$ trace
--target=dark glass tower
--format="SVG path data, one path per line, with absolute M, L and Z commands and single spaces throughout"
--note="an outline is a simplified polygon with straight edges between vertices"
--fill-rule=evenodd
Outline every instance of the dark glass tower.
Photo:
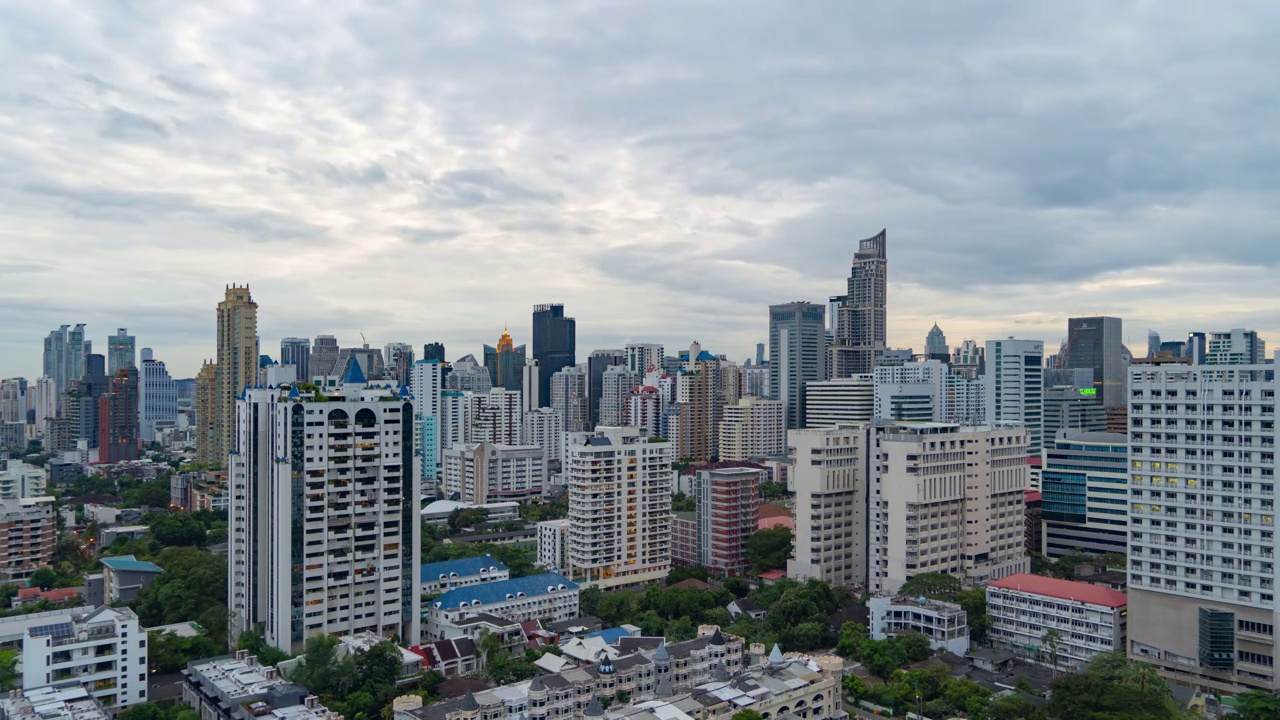
M 1067 345 L 1068 356 L 1067 365 L 1069 369 L 1091 369 L 1098 402 L 1107 408 L 1127 408 L 1127 365 L 1124 359 L 1122 344 L 1122 321 L 1119 317 L 1097 317 L 1069 318 Z
M 539 399 L 541 407 L 550 407 L 550 377 L 560 370 L 576 363 L 576 323 L 573 317 L 565 317 L 563 304 L 543 304 L 534 306 L 532 321 L 532 358 L 537 360 L 540 368 L 539 384 L 540 388 Z
M 296 379 L 303 382 L 310 382 L 312 378 L 310 371 L 311 342 L 309 338 L 288 337 L 281 340 L 281 350 L 280 365 L 295 365 L 296 373 Z
M 445 356 L 445 346 L 441 342 L 424 343 L 423 350 L 423 359 L 429 361 L 434 361 L 442 363 L 447 362 Z

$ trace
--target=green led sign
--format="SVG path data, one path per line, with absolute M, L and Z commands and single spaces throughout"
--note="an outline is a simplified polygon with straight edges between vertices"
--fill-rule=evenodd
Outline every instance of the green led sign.
M 1083 388 L 1079 390 L 1079 395 L 1096 395 L 1097 391 L 1096 388 Z

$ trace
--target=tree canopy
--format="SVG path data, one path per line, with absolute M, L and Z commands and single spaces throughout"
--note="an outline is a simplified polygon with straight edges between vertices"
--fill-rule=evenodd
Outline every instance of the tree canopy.
M 225 558 L 193 547 L 175 547 L 162 550 L 154 561 L 165 570 L 146 588 L 140 592 L 134 607 L 143 626 L 149 627 L 194 620 L 209 631 L 209 637 L 221 647 L 226 647 L 226 630 L 227 612 L 225 603 L 227 592 Z
M 785 568 L 793 553 L 793 533 L 790 528 L 778 527 L 757 531 L 749 537 L 744 548 L 746 558 L 754 573 L 758 573 L 777 568 Z

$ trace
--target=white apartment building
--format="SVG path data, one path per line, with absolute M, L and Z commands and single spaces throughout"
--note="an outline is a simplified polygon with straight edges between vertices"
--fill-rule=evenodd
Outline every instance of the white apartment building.
M 627 413 L 628 397 L 635 386 L 639 383 L 642 376 L 638 373 L 630 371 L 624 366 L 609 366 L 602 375 L 602 387 L 599 410 L 599 425 L 610 427 L 627 425 Z
M 627 424 L 641 429 L 642 434 L 651 437 L 668 437 L 663 431 L 663 416 L 664 404 L 660 388 L 647 384 L 636 388 L 628 395 Z
M 79 683 L 60 687 L 48 687 L 26 692 L 16 690 L 0 696 L 0 712 L 6 720 L 109 720 L 113 717 L 109 710 L 89 694 Z
M 521 441 L 521 445 L 535 445 L 541 447 L 548 463 L 553 461 L 562 462 L 564 428 L 562 415 L 551 408 L 547 407 L 534 409 L 525 414 Z
M 54 505 L 56 498 L 46 495 L 18 498 L 0 498 L 0 583 L 8 584 L 25 583 L 37 569 L 50 564 L 57 540 L 57 528 Z
M 46 492 L 47 479 L 46 472 L 43 468 L 27 464 L 19 460 L 0 458 L 0 498 L 11 499 L 17 499 L 44 496 Z
M 643 377 L 653 369 L 661 371 L 665 354 L 664 345 L 653 343 L 627 343 L 624 349 L 624 354 L 626 361 L 626 369 Z
M 145 442 L 155 442 L 159 433 L 177 426 L 178 418 L 178 397 L 177 384 L 169 374 L 163 362 L 144 358 L 139 369 L 138 382 L 139 438 Z
M 442 392 L 441 399 L 440 441 L 442 449 L 469 442 L 473 442 L 473 435 L 471 430 L 474 392 L 466 391 L 455 391 L 447 390 Z
M 871 374 L 861 374 L 850 377 L 806 384 L 805 407 L 806 428 L 831 428 L 846 424 L 869 421 L 874 417 L 875 405 L 875 384 Z
M 646 583 L 666 577 L 671 565 L 670 524 L 672 489 L 671 442 L 647 440 L 636 427 L 602 428 L 590 433 L 571 434 L 567 445 L 563 474 L 568 487 L 570 529 L 567 568 L 560 569 L 584 584 L 605 588 Z
M 471 407 L 469 413 L 470 421 L 464 442 L 482 442 L 506 445 L 519 445 L 523 426 L 523 409 L 520 391 L 495 388 L 484 394 L 476 394 L 468 397 Z
M 1277 689 L 1275 628 L 1280 627 L 1280 607 L 1276 599 L 1276 509 L 1277 381 L 1275 364 L 1231 365 L 1137 365 L 1129 368 L 1129 546 L 1130 656 L 1155 665 L 1165 677 L 1221 692 Z
M 870 448 L 868 425 L 854 424 L 822 429 L 791 430 L 788 441 L 794 449 L 796 462 L 792 478 L 795 492 L 795 552 L 787 567 L 788 577 L 800 580 L 816 578 L 835 585 L 848 586 L 864 584 L 867 580 L 868 560 L 867 530 L 868 492 L 875 466 L 874 451 Z
M 1127 599 L 1124 593 L 1102 586 L 1029 574 L 1017 574 L 990 583 L 986 588 L 987 612 L 990 623 L 989 638 L 996 646 L 1006 648 L 1034 662 L 1068 672 L 1077 672 L 1095 655 L 1119 651 L 1126 645 Z M 1056 641 L 1048 634 L 1051 630 L 1056 632 Z
M 565 432 L 580 432 L 590 430 L 587 426 L 589 418 L 588 385 L 588 374 L 586 368 L 579 366 L 568 366 L 552 375 L 550 381 L 550 407 L 560 413 L 563 419 Z
M 780 401 L 748 396 L 740 399 L 734 404 L 725 406 L 720 426 L 720 460 L 743 461 L 752 458 L 777 456 L 786 454 L 785 405 Z
M 435 359 L 415 361 L 410 368 L 410 389 L 414 405 L 413 431 L 417 460 L 414 464 L 424 497 L 433 495 L 441 470 L 442 431 L 443 425 L 443 364 Z
M 482 614 L 517 622 L 532 620 L 560 621 L 579 617 L 579 589 L 577 584 L 558 573 L 552 572 L 450 590 L 431 602 L 424 609 L 425 623 L 423 641 L 428 642 L 467 636 L 460 626 L 467 618 Z
M 977 585 L 1031 569 L 1025 549 L 1025 491 L 1029 486 L 1029 468 L 1026 462 L 1027 431 L 1021 428 L 992 428 L 939 423 L 896 423 L 879 428 L 879 473 L 870 502 L 876 510 L 870 539 L 873 564 L 868 583 L 872 593 L 894 594 L 911 576 L 926 572 L 948 573 L 968 585 Z M 803 469 L 798 461 L 797 476 Z
M 237 650 L 234 655 L 194 661 L 188 669 L 182 689 L 182 702 L 198 712 L 201 720 L 248 720 L 252 718 L 269 718 L 273 720 L 340 720 L 341 716 L 326 709 L 315 696 L 303 695 L 300 687 L 283 678 L 276 667 L 264 666 L 245 650 Z
M 537 530 L 537 565 L 557 572 L 567 567 L 568 559 L 569 530 L 572 523 L 568 518 L 540 522 L 536 524 Z
M 914 598 L 890 596 L 877 596 L 869 599 L 870 621 L 869 632 L 872 639 L 883 640 L 906 632 L 918 632 L 929 638 L 931 649 L 945 650 L 962 657 L 969 652 L 970 641 L 967 614 L 959 605 L 925 598 Z
M 985 360 L 987 372 L 984 378 L 986 393 L 985 410 L 987 424 L 995 426 L 1021 426 L 1029 430 L 1028 456 L 1039 456 L 1043 445 L 1043 385 L 1044 345 L 1042 341 L 1010 339 L 986 342 Z
M 27 628 L 22 643 L 22 687 L 24 691 L 71 682 L 81 683 L 93 698 L 110 708 L 124 708 L 147 701 L 148 656 L 146 643 L 147 635 L 140 627 L 137 615 L 131 609 L 104 607 L 86 613 L 49 618 L 47 623 Z
M 229 567 L 228 598 L 231 636 L 260 625 L 267 643 L 286 652 L 300 652 L 307 637 L 320 633 L 343 635 L 369 631 L 384 637 L 418 638 L 419 630 L 420 486 L 411 466 L 414 458 L 413 407 L 407 389 L 366 383 L 357 363 L 350 363 L 344 382 L 320 397 L 297 390 L 246 389 L 237 403 L 238 442 L 230 460 Z
M 547 481 L 547 467 L 543 449 L 536 445 L 507 445 L 483 443 L 457 445 L 443 451 L 443 473 L 442 488 L 447 498 L 478 505 L 494 502 L 531 500 L 541 496 Z
M 1265 349 L 1265 342 L 1259 338 L 1256 331 L 1236 328 L 1226 332 L 1213 332 L 1208 334 L 1203 364 L 1220 365 L 1264 364 L 1266 360 Z

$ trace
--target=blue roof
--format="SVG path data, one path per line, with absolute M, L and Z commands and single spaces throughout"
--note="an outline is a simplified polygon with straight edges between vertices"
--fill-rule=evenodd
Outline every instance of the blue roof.
M 586 635 L 587 638 L 601 638 L 606 644 L 613 645 L 621 638 L 630 636 L 630 632 L 623 628 L 609 628 Z
M 136 559 L 133 555 L 118 556 L 102 558 L 102 564 L 116 571 L 150 572 L 159 573 L 164 570 L 153 563 Z
M 490 556 L 481 556 L 434 563 L 423 564 L 420 569 L 420 577 L 423 582 L 432 581 L 438 581 L 442 575 L 447 577 L 455 574 L 460 577 L 478 575 L 482 569 L 495 569 L 501 571 L 510 570 L 506 565 Z
M 715 356 L 708 351 L 702 350 L 697 357 L 697 361 L 713 361 L 717 359 Z
M 574 582 L 557 573 L 543 574 L 458 588 L 445 593 L 431 603 L 433 608 L 453 610 L 465 607 L 475 607 L 500 603 L 516 597 L 528 596 L 533 597 L 546 595 L 553 591 L 560 592 L 576 591 L 578 587 Z
M 356 358 L 354 356 L 349 359 L 343 381 L 344 384 L 365 384 L 367 380 Z
M 296 384 L 291 384 L 290 391 L 288 396 L 290 400 L 300 399 L 300 392 Z

